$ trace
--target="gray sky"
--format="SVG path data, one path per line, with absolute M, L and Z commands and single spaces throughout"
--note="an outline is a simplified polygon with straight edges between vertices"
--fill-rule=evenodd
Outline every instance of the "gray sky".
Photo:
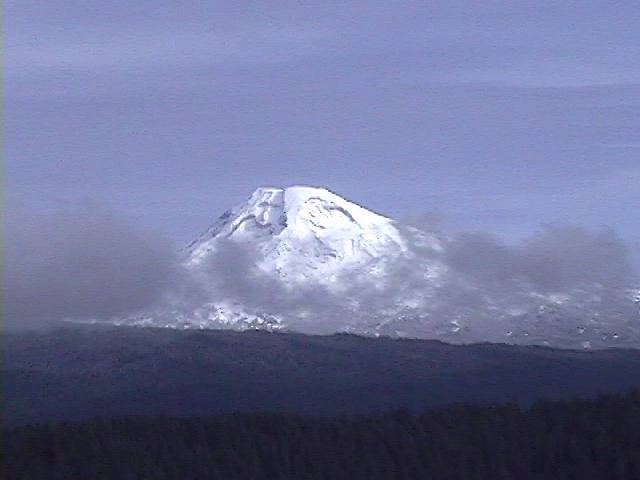
M 610 225 L 631 245 L 640 243 L 637 209 L 640 202 L 640 4 L 636 1 L 488 2 L 280 2 L 150 1 L 4 0 L 5 103 L 4 107 L 5 195 L 9 209 L 27 209 L 41 214 L 90 200 L 127 215 L 182 244 L 196 236 L 224 210 L 241 201 L 258 185 L 320 184 L 381 213 L 403 217 L 437 210 L 456 228 L 482 229 L 509 238 L 523 237 L 543 222 L 571 222 L 588 226 Z

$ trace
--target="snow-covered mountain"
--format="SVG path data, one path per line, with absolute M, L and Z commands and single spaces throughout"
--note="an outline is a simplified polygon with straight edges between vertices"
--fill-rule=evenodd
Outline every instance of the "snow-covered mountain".
M 258 188 L 245 204 L 226 212 L 204 235 L 188 247 L 190 254 L 188 263 L 196 265 L 204 261 L 219 248 L 220 242 L 234 242 L 254 250 L 258 257 L 257 265 L 263 272 L 276 274 L 285 282 L 292 285 L 296 282 L 316 281 L 331 287 L 340 288 L 337 283 L 343 270 L 364 270 L 374 275 L 380 261 L 390 261 L 407 253 L 407 244 L 390 219 L 369 211 L 324 189 L 297 186 L 284 189 L 278 188 Z
M 256 267 L 266 274 L 272 274 L 289 287 L 311 282 L 320 284 L 335 292 L 343 292 L 356 275 L 382 279 L 389 264 L 411 256 L 408 243 L 394 221 L 351 202 L 323 188 L 303 186 L 294 186 L 287 188 L 258 188 L 246 203 L 224 213 L 216 223 L 203 235 L 188 247 L 189 255 L 186 263 L 192 267 L 202 264 L 219 250 L 221 244 L 233 243 L 250 251 L 256 260 Z M 430 238 L 433 248 L 440 248 L 437 239 Z
M 441 234 L 433 234 L 403 225 L 351 202 L 324 188 L 304 186 L 286 188 L 265 187 L 256 189 L 245 203 L 225 212 L 207 231 L 186 248 L 183 265 L 187 282 L 168 299 L 165 306 L 135 319 L 134 323 L 182 328 L 289 329 L 313 333 L 344 331 L 373 335 L 409 336 L 441 339 L 454 342 L 499 341 L 578 347 L 640 344 L 640 329 L 632 291 L 611 291 L 601 286 L 589 286 L 562 292 L 540 291 L 517 277 L 489 290 L 475 278 L 468 278 L 451 269 L 447 262 L 449 238 Z

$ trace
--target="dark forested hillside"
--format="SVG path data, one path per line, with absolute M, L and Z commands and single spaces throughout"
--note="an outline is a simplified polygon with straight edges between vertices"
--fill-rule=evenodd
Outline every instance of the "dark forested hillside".
M 132 415 L 208 415 L 233 411 L 264 411 L 315 414 L 353 414 L 404 408 L 414 411 L 455 402 L 531 401 L 542 398 L 564 398 L 619 391 L 640 386 L 640 350 L 575 351 L 493 344 L 456 346 L 434 341 L 359 337 L 351 335 L 313 336 L 259 332 L 205 331 L 89 326 L 78 326 L 36 334 L 4 335 L 2 371 L 3 391 L 3 422 L 11 424 L 53 420 Z
M 92 421 L 78 424 L 57 424 L 23 427 L 6 432 L 3 439 L 4 471 L 8 478 L 37 480 L 90 479 L 98 480 L 139 479 L 169 480 L 214 479 L 310 479 L 525 480 L 529 479 L 636 480 L 640 477 L 640 393 L 603 397 L 589 401 L 540 402 L 525 410 L 515 405 L 447 407 L 417 415 L 402 411 L 358 417 L 310 417 L 281 414 L 232 414 L 208 418 L 142 417 Z

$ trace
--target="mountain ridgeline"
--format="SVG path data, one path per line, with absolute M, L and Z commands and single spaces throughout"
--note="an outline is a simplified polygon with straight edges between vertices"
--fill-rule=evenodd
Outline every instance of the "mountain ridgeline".
M 97 416 L 148 415 L 161 414 L 187 416 L 246 411 L 290 412 L 304 414 L 356 414 L 406 408 L 412 411 L 454 403 L 517 401 L 525 404 L 543 398 L 563 398 L 621 391 L 640 386 L 640 351 L 619 349 L 591 351 L 556 350 L 544 347 L 495 344 L 453 345 L 431 340 L 372 338 L 343 334 L 326 336 L 254 331 L 197 330 L 79 325 L 47 332 L 4 335 L 3 388 L 3 422 L 14 425 L 40 421 L 85 419 Z

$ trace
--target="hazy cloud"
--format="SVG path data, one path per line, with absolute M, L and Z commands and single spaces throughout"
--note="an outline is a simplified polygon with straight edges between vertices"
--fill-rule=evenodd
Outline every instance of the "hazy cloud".
M 401 331 L 408 335 L 427 336 L 448 332 L 453 325 L 464 325 L 474 331 L 467 332 L 467 339 L 502 341 L 507 330 L 531 328 L 525 323 L 540 312 L 540 308 L 562 308 L 567 330 L 588 321 L 584 314 L 601 315 L 632 322 L 635 309 L 626 292 L 637 282 L 630 251 L 612 229 L 588 229 L 576 226 L 552 224 L 542 226 L 537 233 L 516 244 L 509 244 L 488 233 L 452 233 L 443 228 L 434 231 L 431 238 L 437 240 L 442 248 L 436 249 L 412 228 L 401 227 L 411 246 L 413 257 L 396 259 L 385 264 L 385 274 L 381 279 L 351 272 L 337 282 L 344 287 L 338 291 L 314 284 L 291 287 L 279 278 L 257 268 L 262 256 L 249 245 L 222 241 L 215 252 L 195 270 L 200 297 L 194 303 L 182 302 L 187 317 L 206 301 L 222 300 L 228 304 L 239 306 L 248 314 L 278 316 L 290 329 L 314 333 L 335 331 L 348 325 L 389 334 Z M 380 323 L 389 327 L 379 330 Z M 557 299 L 565 303 L 558 307 Z
M 178 253 L 160 237 L 94 206 L 83 206 L 45 216 L 29 215 L 19 210 L 7 214 L 4 250 L 4 317 L 7 328 L 32 328 L 50 325 L 64 319 L 133 321 L 150 317 L 154 324 L 213 325 L 207 322 L 211 309 L 222 304 L 262 318 L 273 316 L 282 319 L 290 329 L 313 333 L 329 333 L 349 326 L 361 332 L 448 338 L 455 341 L 460 329 L 466 341 L 483 340 L 506 341 L 505 332 L 519 330 L 534 339 L 537 330 L 543 338 L 550 330 L 540 320 L 540 308 L 556 312 L 548 318 L 561 320 L 550 331 L 566 330 L 570 336 L 588 320 L 585 315 L 611 319 L 609 335 L 635 319 L 635 308 L 627 293 L 638 282 L 631 251 L 613 230 L 555 224 L 543 225 L 538 232 L 518 243 L 507 243 L 493 235 L 481 232 L 450 233 L 440 218 L 425 217 L 432 231 L 426 234 L 407 226 L 399 225 L 411 248 L 412 256 L 385 262 L 384 275 L 373 280 L 366 272 L 338 280 L 344 289 L 334 290 L 314 283 L 292 287 L 279 277 L 259 268 L 262 254 L 251 245 L 223 240 L 202 263 L 184 267 L 184 253 Z
M 274 315 L 287 320 L 294 320 L 295 328 L 308 332 L 315 333 L 335 331 L 345 321 L 345 315 L 353 314 L 344 298 L 333 293 L 323 286 L 315 284 L 301 285 L 291 288 L 277 276 L 258 267 L 261 260 L 260 253 L 250 245 L 227 241 L 221 241 L 214 252 L 200 265 L 191 268 L 190 273 L 197 278 L 196 288 L 200 293 L 199 298 L 210 301 L 218 299 L 240 307 L 246 312 L 261 315 Z M 181 305 L 192 311 L 200 306 L 187 303 Z
M 4 325 L 9 328 L 32 328 L 50 325 L 65 318 L 90 319 L 104 319 L 130 314 L 160 300 L 167 289 L 172 286 L 176 278 L 176 256 L 170 243 L 96 206 L 89 205 L 76 207 L 48 215 L 36 214 L 19 209 L 7 212 L 4 219 L 3 258 L 3 283 Z
M 633 276 L 631 253 L 624 243 L 610 228 L 589 229 L 573 226 L 550 224 L 542 227 L 540 231 L 513 246 L 507 245 L 494 236 L 483 233 L 464 233 L 456 235 L 448 242 L 445 255 L 446 262 L 454 271 L 468 275 L 480 282 L 497 282 L 506 283 L 513 280 L 524 282 L 532 289 L 543 292 L 561 292 L 581 285 L 600 284 L 619 289 L 631 283 Z

